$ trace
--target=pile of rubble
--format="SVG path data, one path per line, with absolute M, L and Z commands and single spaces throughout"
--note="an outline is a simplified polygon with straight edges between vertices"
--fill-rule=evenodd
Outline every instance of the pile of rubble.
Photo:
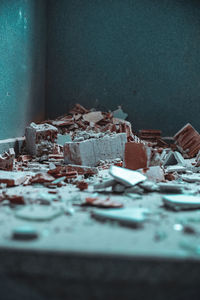
M 113 195 L 121 195 L 135 199 L 143 197 L 148 193 L 160 193 L 164 206 L 176 210 L 200 208 L 200 190 L 198 184 L 200 180 L 200 135 L 189 123 L 170 139 L 162 138 L 160 130 L 140 130 L 138 137 L 133 131 L 130 123 L 122 118 L 126 116 L 120 108 L 113 112 L 104 112 L 86 109 L 78 103 L 68 114 L 53 120 L 47 120 L 39 124 L 31 123 L 25 130 L 25 146 L 16 157 L 13 147 L 0 155 L 0 198 L 2 203 L 8 201 L 12 204 L 26 204 L 24 208 L 17 213 L 17 217 L 31 219 L 36 218 L 36 210 L 33 217 L 27 207 L 30 203 L 37 205 L 37 209 L 45 204 L 51 206 L 57 203 L 61 204 L 59 210 L 51 214 L 47 208 L 46 213 L 46 218 L 54 217 L 70 211 L 61 200 L 63 194 L 68 193 L 69 188 L 83 195 L 78 201 L 71 196 L 71 206 L 79 206 L 105 208 L 111 210 L 93 210 L 91 216 L 96 218 L 113 220 L 135 226 L 143 223 L 149 215 L 148 211 L 144 208 L 138 209 L 129 208 L 124 205 L 123 200 L 119 201 L 112 199 Z M 44 196 L 37 191 L 38 186 L 43 186 L 45 190 Z M 42 213 L 41 218 L 45 218 L 45 213 L 41 207 Z M 15 237 L 20 234 L 15 232 Z

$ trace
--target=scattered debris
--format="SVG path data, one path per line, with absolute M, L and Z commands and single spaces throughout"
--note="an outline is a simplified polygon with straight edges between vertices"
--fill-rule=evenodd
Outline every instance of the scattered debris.
M 136 170 L 142 168 L 147 168 L 148 166 L 149 157 L 151 154 L 151 152 L 150 147 L 148 152 L 147 145 L 146 147 L 143 143 L 127 142 L 125 146 L 125 158 L 124 156 L 125 163 L 125 167 L 132 170 Z M 150 152 L 149 154 L 147 153 Z
M 142 226 L 147 219 L 151 209 L 152 223 L 160 224 L 163 218 L 173 213 L 164 209 L 160 205 L 161 198 L 165 208 L 170 208 L 178 211 L 194 209 L 200 209 L 200 134 L 189 124 L 183 127 L 174 137 L 162 137 L 160 130 L 139 130 L 139 137 L 133 133 L 130 122 L 126 121 L 127 115 L 120 107 L 112 112 L 104 112 L 88 109 L 77 103 L 70 112 L 53 120 L 47 120 L 39 124 L 31 123 L 26 129 L 26 137 L 19 139 L 21 147 L 16 147 L 16 141 L 8 144 L 4 150 L 5 142 L 0 141 L 1 154 L 0 159 L 0 212 L 4 210 L 8 216 L 21 219 L 15 222 L 42 221 L 49 221 L 59 216 L 72 221 L 74 214 L 91 214 L 94 219 L 115 221 L 123 225 L 136 227 Z M 193 217 L 183 215 L 191 212 L 183 212 L 179 214 L 187 221 L 170 224 L 175 231 L 179 231 L 190 238 L 199 234 L 198 229 L 191 225 L 192 222 L 200 222 L 200 216 L 194 213 Z M 33 227 L 17 227 L 12 230 L 12 240 L 29 240 L 39 238 L 38 231 Z M 152 240 L 162 242 L 167 236 L 162 226 L 151 235 Z M 61 227 L 55 226 L 53 232 L 59 232 Z M 52 232 L 46 228 L 46 237 Z M 91 219 L 90 224 L 96 222 Z M 76 205 L 76 211 L 72 206 Z M 87 206 L 91 208 L 83 208 Z

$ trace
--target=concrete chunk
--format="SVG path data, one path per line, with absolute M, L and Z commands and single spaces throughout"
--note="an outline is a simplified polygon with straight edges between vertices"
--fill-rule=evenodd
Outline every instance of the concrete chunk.
M 164 166 L 175 165 L 179 164 L 180 165 L 185 166 L 185 161 L 183 157 L 180 152 L 174 151 L 176 152 L 170 151 L 167 155 L 165 159 L 163 164 Z
M 71 142 L 65 143 L 64 148 L 64 160 L 66 164 L 72 164 L 90 166 L 96 166 L 100 160 L 105 160 L 119 158 L 124 159 L 124 155 L 125 145 L 127 138 L 125 133 L 119 133 L 121 134 L 116 134 L 112 136 L 108 135 L 98 139 L 91 139 L 79 142 Z
M 33 121 L 26 129 L 25 133 L 26 141 L 26 146 L 28 153 L 34 156 L 40 156 L 44 154 L 51 153 L 53 150 L 53 146 L 57 138 L 57 134 L 58 132 L 57 128 L 53 126 L 46 123 L 42 124 L 35 124 Z

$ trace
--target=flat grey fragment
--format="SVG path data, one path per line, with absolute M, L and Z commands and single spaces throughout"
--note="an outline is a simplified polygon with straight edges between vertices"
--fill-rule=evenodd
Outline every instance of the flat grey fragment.
M 15 214 L 16 217 L 22 219 L 33 221 L 46 221 L 51 220 L 59 216 L 64 213 L 64 210 L 60 207 L 54 207 L 48 206 L 42 207 L 44 206 L 36 205 L 30 206 L 28 205 L 17 211 Z
M 120 167 L 115 166 L 111 166 L 109 170 L 110 175 L 117 181 L 127 186 L 132 186 L 136 185 L 141 182 L 146 180 L 146 176 L 145 176 L 139 172 L 135 171 Z
M 182 155 L 180 155 L 182 154 L 176 151 L 175 152 L 171 151 L 167 154 L 167 155 L 163 163 L 164 166 L 174 165 L 179 164 L 183 166 L 185 165 L 185 161 Z
M 118 110 L 117 108 L 116 110 L 112 112 L 114 118 L 122 119 L 125 120 L 128 116 L 128 114 L 123 112 L 123 109 L 122 111 L 121 106 L 118 106 Z
M 38 233 L 36 229 L 31 226 L 21 226 L 14 228 L 12 232 L 12 239 L 17 240 L 32 240 L 38 238 Z
M 173 166 L 168 166 L 165 170 L 166 173 L 171 173 L 175 172 L 180 173 L 186 172 L 187 168 L 184 166 L 179 165 L 175 165 Z
M 147 180 L 143 182 L 138 185 L 146 191 L 149 192 L 154 192 L 159 191 L 159 189 L 158 184 L 152 181 Z
M 178 183 L 158 183 L 158 185 L 160 192 L 171 193 L 183 193 L 183 189 L 185 188 L 185 185 Z
M 148 213 L 149 215 L 149 210 L 144 208 L 123 208 L 121 209 L 109 209 L 105 211 L 106 210 L 94 210 L 92 213 L 92 217 L 102 220 L 105 220 L 116 221 L 124 225 L 141 226 L 147 218 Z
M 197 209 L 199 208 L 200 210 L 200 197 L 198 196 L 194 196 L 185 194 L 183 195 L 164 195 L 162 198 L 163 202 L 167 207 L 172 208 L 176 210 L 182 210 Z
M 182 180 L 183 180 L 190 183 L 200 182 L 200 175 L 196 174 L 192 174 L 190 175 L 183 175 L 181 176 Z

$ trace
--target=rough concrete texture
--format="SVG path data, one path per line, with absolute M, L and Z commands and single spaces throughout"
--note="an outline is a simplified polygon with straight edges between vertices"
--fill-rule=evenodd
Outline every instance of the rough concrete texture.
M 48 148 L 50 151 L 57 137 L 58 132 L 57 128 L 51 125 L 44 123 L 45 124 L 40 124 L 38 125 L 32 122 L 28 127 L 27 126 L 25 131 L 26 143 L 26 149 L 28 153 L 34 156 L 40 155 L 42 151 L 42 148 Z M 44 145 L 41 144 L 43 143 Z
M 66 164 L 75 164 L 89 166 L 96 166 L 100 160 L 103 160 L 119 158 L 123 159 L 124 155 L 125 145 L 127 141 L 127 137 L 125 133 L 120 133 L 122 134 L 107 135 L 102 138 L 96 139 L 91 139 L 80 142 L 75 142 L 65 143 L 64 150 L 64 160 Z

